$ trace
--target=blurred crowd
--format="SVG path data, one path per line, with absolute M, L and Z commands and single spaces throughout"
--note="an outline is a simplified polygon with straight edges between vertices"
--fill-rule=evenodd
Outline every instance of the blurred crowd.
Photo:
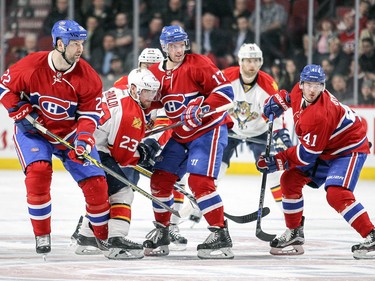
M 192 52 L 197 52 L 198 48 L 214 62 L 221 69 L 237 64 L 237 54 L 241 44 L 255 42 L 255 0 L 220 0 L 220 5 L 215 0 L 203 0 L 202 15 L 202 45 L 198 47 L 195 41 L 195 0 L 140 0 L 140 38 L 133 38 L 133 1 L 83 0 L 75 0 L 74 19 L 88 30 L 88 39 L 85 45 L 83 56 L 102 77 L 104 89 L 108 88 L 121 76 L 129 73 L 133 66 L 133 60 L 145 47 L 160 48 L 159 36 L 164 25 L 180 25 L 188 32 L 192 47 Z M 375 0 L 360 0 L 360 31 L 359 42 L 355 42 L 355 24 L 354 1 L 336 1 L 334 17 L 324 13 L 324 6 L 331 1 L 315 1 L 314 38 L 309 38 L 307 33 L 308 0 L 261 0 L 260 46 L 263 52 L 264 61 L 263 70 L 269 73 L 279 83 L 279 87 L 289 90 L 299 79 L 299 74 L 303 66 L 307 64 L 308 44 L 311 39 L 313 44 L 313 63 L 322 65 L 328 78 L 326 88 L 340 100 L 347 104 L 355 104 L 353 93 L 354 61 L 354 50 L 358 47 L 359 57 L 358 105 L 375 105 Z M 7 66 L 30 53 L 40 50 L 52 48 L 50 33 L 53 24 L 57 21 L 68 17 L 69 0 L 50 1 L 50 8 L 38 33 L 31 33 L 20 37 L 12 26 L 16 18 L 9 17 L 8 22 L 6 62 Z M 34 17 L 36 12 L 33 8 L 31 0 L 18 1 L 23 2 L 22 17 Z M 138 53 L 133 53 L 133 40 L 137 40 L 140 48 Z M 17 1 L 10 1 L 10 7 L 9 16 L 17 7 Z M 22 39 L 22 44 L 12 44 L 17 38 Z

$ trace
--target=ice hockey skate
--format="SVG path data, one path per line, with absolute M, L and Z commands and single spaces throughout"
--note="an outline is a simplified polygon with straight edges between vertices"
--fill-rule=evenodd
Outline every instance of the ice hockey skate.
M 140 259 L 144 257 L 143 250 L 143 246 L 140 244 L 134 242 L 124 237 L 112 237 L 107 240 L 108 246 L 108 251 L 105 251 L 104 255 L 109 259 L 123 260 L 132 259 Z
M 149 232 L 146 236 L 147 240 L 143 242 L 144 251 L 144 255 L 147 256 L 165 256 L 169 254 L 169 246 L 170 242 L 169 237 L 169 227 L 157 222 L 153 222 L 156 228 Z
M 98 244 L 95 237 L 93 236 L 86 236 L 82 234 L 78 234 L 76 240 L 77 245 L 76 246 L 75 253 L 78 255 L 97 255 L 102 254 L 102 251 L 99 249 Z
M 273 255 L 301 255 L 305 252 L 302 246 L 304 243 L 304 234 L 303 229 L 304 221 L 304 217 L 302 217 L 301 225 L 294 229 L 287 229 L 283 234 L 278 237 L 274 238 L 270 243 L 271 248 L 270 253 Z
M 225 221 L 225 227 L 223 228 L 211 226 L 207 228 L 212 232 L 203 243 L 197 246 L 198 253 L 198 257 L 202 259 L 230 259 L 235 258 L 231 249 L 232 247 L 232 242 L 227 226 L 227 221 Z
M 356 259 L 375 259 L 375 229 L 368 234 L 363 243 L 357 244 L 352 246 L 353 257 Z
M 51 243 L 50 234 L 46 234 L 48 235 L 36 236 L 35 235 L 36 245 L 36 251 L 38 254 L 42 254 L 45 255 L 51 252 Z
M 169 247 L 170 250 L 173 251 L 182 251 L 186 250 L 188 240 L 180 234 L 179 227 L 175 224 L 171 224 L 169 227 L 169 238 L 171 243 Z
M 75 245 L 77 243 L 78 233 L 79 235 L 79 231 L 81 228 L 83 219 L 83 215 L 82 217 L 81 215 L 75 230 L 73 234 L 71 236 L 71 246 Z

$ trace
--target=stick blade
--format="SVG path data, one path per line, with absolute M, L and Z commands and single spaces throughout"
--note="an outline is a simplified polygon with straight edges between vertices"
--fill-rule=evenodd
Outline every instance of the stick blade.
M 258 212 L 259 211 L 256 211 L 252 213 L 246 215 L 238 216 L 231 215 L 225 212 L 224 211 L 224 216 L 229 219 L 237 223 L 242 224 L 252 222 L 257 220 Z M 267 216 L 270 212 L 270 210 L 268 207 L 264 207 L 262 211 L 262 217 L 263 217 Z
M 275 234 L 269 234 L 265 232 L 261 229 L 258 229 L 257 227 L 256 232 L 256 237 L 263 241 L 264 241 L 268 242 L 273 240 L 276 236 Z

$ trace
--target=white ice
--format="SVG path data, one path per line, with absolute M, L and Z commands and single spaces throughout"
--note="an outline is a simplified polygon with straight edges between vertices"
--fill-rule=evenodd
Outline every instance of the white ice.
M 301 256 L 287 257 L 273 256 L 269 254 L 269 245 L 255 237 L 255 223 L 239 224 L 229 221 L 230 234 L 233 240 L 233 251 L 236 257 L 232 260 L 201 260 L 196 257 L 196 246 L 208 237 L 207 223 L 203 220 L 191 228 L 193 222 L 186 220 L 180 224 L 181 233 L 189 240 L 187 250 L 182 252 L 172 252 L 166 257 L 146 257 L 140 260 L 130 261 L 119 261 L 109 260 L 101 256 L 76 256 L 70 244 L 70 237 L 81 214 L 84 214 L 84 201 L 80 190 L 67 172 L 54 172 L 52 186 L 52 251 L 44 262 L 35 252 L 34 237 L 28 215 L 25 194 L 24 177 L 21 171 L 0 171 L 0 280 L 161 280 L 165 281 L 176 280 L 294 280 L 375 280 L 375 271 L 374 260 L 356 260 L 352 258 L 351 246 L 363 240 L 344 220 L 341 216 L 328 206 L 323 189 L 316 190 L 306 187 L 304 191 L 305 207 L 305 254 Z M 220 185 L 219 192 L 224 202 L 226 212 L 235 215 L 243 215 L 257 210 L 260 190 L 260 176 L 225 176 Z M 129 238 L 140 243 L 144 240 L 144 236 L 153 228 L 151 202 L 140 194 L 136 193 L 132 211 L 132 223 Z M 263 231 L 272 234 L 281 234 L 285 229 L 281 212 L 271 198 L 271 193 L 267 189 L 265 206 L 271 207 L 271 213 L 262 220 Z M 375 221 L 374 182 L 361 180 L 355 191 L 357 198 L 367 209 L 373 221 Z M 138 185 L 149 192 L 148 179 L 142 178 Z

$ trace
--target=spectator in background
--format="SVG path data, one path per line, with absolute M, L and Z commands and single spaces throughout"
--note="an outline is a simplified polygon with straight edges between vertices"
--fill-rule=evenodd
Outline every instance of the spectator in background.
M 249 43 L 254 42 L 254 34 L 249 28 L 249 22 L 247 17 L 242 15 L 241 15 L 236 18 L 237 23 L 236 28 L 237 26 L 237 31 L 234 33 L 233 38 L 233 45 L 235 46 L 234 50 L 233 55 L 236 59 L 238 52 L 241 46 L 245 43 Z
M 310 39 L 307 33 L 302 36 L 302 50 L 297 50 L 293 58 L 296 63 L 297 71 L 301 71 L 308 62 L 309 46 Z M 319 57 L 316 51 L 316 45 L 315 38 L 310 38 L 313 40 L 312 45 L 313 50 L 312 59 L 313 63 L 319 64 L 319 60 L 318 57 Z
M 110 67 L 111 61 L 115 56 L 119 56 L 119 53 L 117 48 L 116 47 L 116 43 L 114 35 L 110 33 L 108 33 L 104 35 L 102 45 L 97 47 L 93 50 L 92 55 L 90 61 L 91 66 L 100 74 L 103 75 L 107 75 L 110 71 Z
M 249 2 L 249 0 L 235 0 L 235 5 L 233 11 L 233 15 L 234 19 L 238 19 L 239 17 L 243 17 L 250 18 L 251 14 L 251 13 L 248 8 Z
M 195 14 L 196 6 L 196 1 L 194 0 L 188 0 L 186 6 L 186 11 L 184 20 L 184 24 L 187 30 L 190 31 L 195 30 L 195 23 L 196 19 Z
M 260 34 L 265 67 L 270 66 L 271 62 L 275 59 L 280 59 L 284 56 L 282 50 L 282 33 L 284 32 L 287 22 L 287 14 L 283 6 L 279 4 L 274 0 L 262 0 L 260 15 L 260 21 L 261 23 L 260 28 L 261 36 Z M 250 18 L 250 29 L 255 33 L 255 13 L 253 13 Z
M 375 101 L 374 97 L 372 95 L 373 90 L 374 86 L 374 81 L 372 80 L 367 80 L 362 83 L 362 84 L 359 96 L 358 104 L 361 105 L 374 105 Z
M 184 4 L 182 0 L 168 0 L 168 3 L 164 10 L 163 9 L 162 15 L 163 21 L 165 25 L 170 25 L 173 20 L 177 20 L 183 23 L 186 15 L 186 10 Z
M 331 94 L 332 94 L 342 103 L 348 104 L 349 105 L 354 105 L 353 92 L 349 90 L 347 84 L 346 77 L 340 74 L 334 74 L 332 78 L 332 90 Z
M 226 68 L 233 63 L 233 58 L 231 55 L 231 51 L 233 49 L 230 43 L 231 41 L 229 34 L 223 30 L 218 28 L 219 24 L 219 19 L 213 14 L 209 12 L 205 12 L 202 17 L 202 47 L 201 49 L 203 54 L 208 56 L 214 63 L 220 69 Z
M 285 64 L 285 72 L 283 72 L 279 82 L 279 88 L 281 89 L 285 89 L 289 92 L 290 92 L 295 84 L 299 81 L 300 77 L 300 72 L 298 71 L 295 63 L 294 60 L 289 58 L 290 59 L 286 59 Z
M 321 62 L 322 70 L 323 68 L 326 77 L 325 84 L 326 89 L 330 92 L 332 93 L 333 90 L 332 85 L 332 76 L 334 67 L 331 63 L 329 59 L 323 59 Z
M 359 40 L 360 46 L 360 50 L 358 51 L 362 54 L 363 53 L 362 46 L 362 39 L 367 38 L 372 38 L 372 39 L 375 43 L 375 15 L 371 15 L 371 17 L 369 17 L 366 23 L 366 28 L 361 31 Z
M 145 41 L 142 36 L 138 37 L 138 51 L 135 55 L 132 49 L 127 55 L 126 58 L 124 65 L 124 74 L 127 75 L 132 69 L 137 67 L 137 65 L 133 65 L 134 60 L 135 56 L 137 59 L 141 53 L 141 51 L 145 49 L 146 43 L 145 45 Z
M 329 40 L 329 54 L 328 58 L 334 67 L 333 74 L 338 74 L 347 75 L 349 71 L 350 59 L 350 57 L 344 52 L 343 52 L 340 39 L 336 37 L 335 37 Z
M 128 16 L 126 13 L 120 12 L 115 15 L 114 27 L 115 26 L 111 31 L 111 33 L 113 33 L 115 37 L 115 44 L 121 58 L 125 61 L 127 54 L 132 50 L 133 36 L 133 30 L 129 28 Z
M 84 50 L 83 57 L 87 60 L 89 61 L 91 59 L 91 55 L 93 51 L 93 49 L 101 45 L 103 40 L 104 34 L 104 29 L 99 24 L 98 18 L 94 16 L 89 16 L 86 18 L 86 22 L 87 38 L 86 42 L 84 45 Z
M 359 6 L 359 10 L 360 14 L 359 19 L 359 28 L 360 32 L 364 29 L 366 28 L 366 24 L 368 19 L 370 7 L 371 7 L 371 3 L 367 0 L 361 0 Z
M 359 66 L 360 64 L 362 70 L 365 74 L 366 78 L 369 79 L 375 80 L 375 54 L 374 41 L 370 38 L 366 38 L 362 39 L 362 54 L 359 58 Z
M 60 21 L 58 20 L 63 20 L 67 19 L 68 15 L 68 12 L 69 0 L 56 0 L 56 4 L 52 8 L 51 12 L 47 15 L 43 23 L 43 34 L 45 35 L 49 35 L 51 34 L 51 30 L 55 22 Z
M 342 49 L 347 55 L 352 56 L 353 56 L 355 48 L 355 14 L 354 9 L 350 11 L 346 12 L 343 17 L 343 21 L 345 28 L 344 30 L 339 33 L 339 38 L 341 42 L 342 48 Z
M 113 86 L 114 82 L 121 78 L 124 74 L 123 59 L 116 55 L 112 57 L 110 64 L 110 70 L 108 74 L 101 77 L 102 78 L 103 86 L 103 91 L 110 89 Z
M 92 0 L 91 4 L 87 10 L 85 17 L 86 18 L 90 16 L 96 16 L 99 20 L 99 25 L 103 27 L 104 30 L 109 30 L 107 29 L 113 28 L 113 20 L 114 16 L 112 12 L 112 10 L 110 6 L 106 5 L 105 0 Z
M 276 59 L 272 64 L 270 70 L 270 74 L 273 79 L 274 77 L 274 79 L 278 85 L 279 85 L 281 77 L 282 77 L 282 70 L 283 70 L 281 62 L 279 59 Z
M 159 38 L 163 27 L 163 22 L 162 18 L 158 15 L 154 15 L 149 24 L 148 29 L 141 31 L 141 35 L 145 40 L 145 44 L 147 48 L 159 48 L 160 46 Z
M 329 40 L 332 38 L 337 36 L 336 27 L 334 23 L 331 19 L 327 18 L 323 18 L 318 24 L 317 28 L 317 32 L 315 36 L 316 48 L 317 53 L 319 62 L 325 58 L 327 58 L 329 54 Z
M 20 59 L 26 56 L 31 53 L 39 51 L 37 47 L 38 39 L 37 35 L 33 33 L 30 33 L 25 36 L 25 43 L 23 48 L 22 48 L 18 51 L 18 55 L 19 59 Z

